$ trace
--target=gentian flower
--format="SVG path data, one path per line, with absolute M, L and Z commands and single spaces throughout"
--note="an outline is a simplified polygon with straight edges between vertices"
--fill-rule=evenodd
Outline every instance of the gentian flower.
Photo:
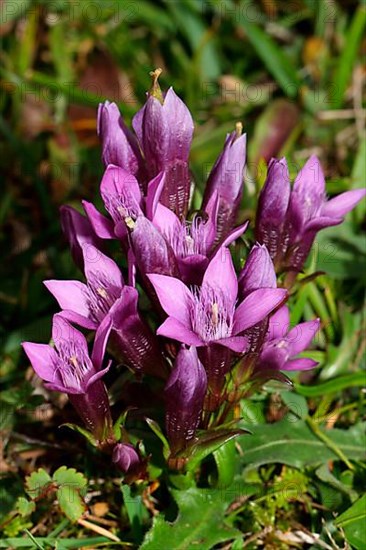
M 173 212 L 161 204 L 157 202 L 152 219 L 153 223 L 160 231 L 170 245 L 174 253 L 178 267 L 180 276 L 185 283 L 190 284 L 200 284 L 205 270 L 214 252 L 214 247 L 218 234 L 218 227 L 217 223 L 218 215 L 218 196 L 217 191 L 214 191 L 205 210 L 194 214 L 192 220 L 182 220 Z M 224 243 L 227 246 L 240 236 L 246 230 L 248 222 L 230 232 Z
M 98 132 L 103 142 L 103 158 L 105 165 L 114 164 L 133 174 L 139 181 L 141 188 L 145 191 L 148 182 L 165 170 L 166 176 L 165 184 L 160 199 L 163 204 L 175 212 L 179 216 L 185 215 L 188 205 L 190 190 L 190 175 L 188 165 L 189 152 L 193 133 L 193 121 L 188 109 L 183 102 L 175 93 L 171 87 L 166 94 L 162 94 L 157 79 L 162 71 L 158 70 L 153 73 L 153 85 L 148 95 L 148 99 L 142 109 L 137 112 L 133 120 L 133 126 L 136 136 L 126 127 L 116 105 L 108 102 L 100 105 L 98 116 Z
M 306 349 L 312 341 L 320 326 L 320 319 L 301 323 L 289 330 L 289 311 L 287 306 L 283 306 L 270 318 L 268 335 L 258 360 L 257 368 L 267 372 L 282 370 L 286 371 L 303 370 L 308 370 L 317 366 L 317 362 L 309 358 L 298 358 L 297 355 Z
M 86 284 L 79 281 L 64 281 L 52 280 L 44 281 L 45 286 L 54 296 L 62 309 L 61 316 L 85 328 L 95 330 L 99 327 L 106 317 L 110 318 L 112 324 L 111 341 L 112 348 L 125 363 L 137 373 L 148 373 L 162 376 L 164 369 L 162 356 L 158 345 L 149 327 L 141 318 L 138 312 L 138 293 L 136 289 L 124 284 L 122 274 L 116 263 L 91 245 L 83 246 Z
M 272 159 L 269 165 L 268 176 L 259 198 L 256 226 L 256 237 L 258 241 L 266 245 L 277 269 L 286 269 L 298 272 L 302 269 L 318 231 L 322 229 L 342 223 L 344 216 L 356 206 L 366 193 L 366 189 L 359 189 L 346 192 L 330 200 L 326 199 L 324 174 L 318 159 L 312 155 L 299 173 L 291 191 L 287 167 L 285 159 L 278 160 Z
M 25 342 L 22 345 L 37 375 L 45 381 L 45 386 L 49 389 L 67 394 L 73 406 L 88 428 L 99 441 L 104 441 L 111 436 L 112 423 L 107 392 L 101 378 L 109 370 L 110 364 L 102 370 L 102 365 L 106 344 L 111 328 L 111 323 L 108 319 L 102 324 L 96 336 L 91 358 L 89 356 L 86 339 L 82 333 L 77 330 L 57 313 L 53 318 L 52 337 L 55 347 L 49 345 Z
M 243 300 L 252 292 L 262 288 L 277 288 L 277 281 L 274 266 L 267 249 L 265 245 L 256 244 L 252 247 L 244 266 L 238 277 L 239 293 L 238 291 L 239 299 Z M 266 317 L 257 324 L 246 330 L 243 334 L 248 339 L 248 346 L 247 353 L 252 354 L 256 354 L 261 347 L 268 329 L 269 318 Z
M 111 215 L 112 220 L 105 217 L 97 210 L 93 204 L 83 200 L 84 209 L 95 232 L 101 239 L 122 239 L 126 237 L 128 221 L 134 219 L 143 214 L 142 207 L 142 196 L 137 179 L 130 173 L 123 169 L 113 165 L 109 165 L 105 171 L 100 186 L 100 191 L 106 210 Z
M 174 454 L 182 449 L 193 439 L 200 420 L 207 386 L 207 379 L 205 370 L 198 357 L 196 349 L 193 347 L 188 348 L 182 347 L 176 357 L 173 370 L 169 378 L 164 391 L 166 404 L 166 429 L 171 450 L 171 454 Z
M 133 132 L 127 127 L 122 117 L 116 104 L 112 102 L 107 101 L 103 104 L 99 104 L 97 124 L 97 132 L 102 142 L 102 158 L 106 167 L 112 164 L 122 168 L 136 177 L 143 191 L 145 189 L 146 183 L 146 176 L 144 162 L 137 139 Z
M 127 443 L 119 443 L 114 446 L 112 456 L 112 460 L 115 465 L 121 470 L 125 473 L 130 473 L 140 468 L 141 464 L 140 456 L 136 450 L 131 444 Z
M 210 389 L 216 394 L 220 392 L 224 376 L 231 366 L 231 352 L 242 353 L 247 349 L 247 340 L 239 334 L 258 323 L 282 302 L 286 299 L 287 293 L 284 289 L 259 289 L 254 291 L 237 306 L 238 283 L 230 253 L 226 247 L 221 247 L 209 264 L 205 272 L 201 286 L 190 289 L 179 279 L 156 274 L 148 275 L 162 307 L 169 317 L 159 328 L 156 334 L 180 341 L 185 344 L 198 347 L 199 356 L 207 372 Z
M 253 291 L 262 288 L 277 288 L 277 280 L 274 266 L 266 246 L 257 243 L 253 246 L 238 277 L 239 291 L 240 298 L 243 299 Z
M 60 210 L 61 226 L 67 240 L 68 240 L 70 247 L 72 256 L 76 265 L 82 270 L 84 269 L 83 253 L 82 248 L 83 244 L 90 244 L 98 248 L 102 248 L 102 241 L 95 233 L 91 224 L 87 218 L 70 206 L 61 206 Z
M 166 174 L 166 180 L 160 199 L 163 204 L 180 216 L 184 216 L 187 212 L 190 190 L 190 176 L 188 164 L 189 153 L 194 129 L 193 121 L 190 112 L 182 100 L 177 96 L 172 87 L 163 95 L 157 81 L 162 70 L 158 70 L 152 73 L 153 85 L 145 105 L 133 118 L 133 127 L 137 136 L 146 161 L 149 179 L 153 178 L 164 170 Z
M 234 227 L 242 196 L 244 171 L 246 156 L 246 135 L 241 135 L 242 129 L 242 125 L 238 124 L 237 129 L 226 137 L 224 148 L 217 160 L 210 174 L 207 182 L 203 199 L 203 209 L 206 208 L 214 192 L 218 193 L 218 206 L 216 242 L 221 241 L 230 231 Z

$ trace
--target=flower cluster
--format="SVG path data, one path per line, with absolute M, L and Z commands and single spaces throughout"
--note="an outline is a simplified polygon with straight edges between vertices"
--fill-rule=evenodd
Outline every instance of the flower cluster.
M 318 160 L 311 156 L 291 187 L 286 161 L 273 159 L 269 164 L 267 179 L 259 197 L 254 233 L 256 241 L 248 251 L 241 269 L 235 267 L 230 248 L 248 228 L 248 222 L 237 223 L 243 191 L 247 139 L 240 123 L 226 139 L 222 151 L 208 177 L 200 210 L 190 213 L 190 201 L 194 188 L 189 167 L 189 155 L 193 132 L 193 121 L 187 107 L 171 88 L 163 95 L 158 83 L 159 71 L 154 71 L 152 86 L 144 106 L 134 117 L 131 131 L 126 125 L 115 103 L 106 102 L 99 107 L 98 126 L 105 171 L 99 188 L 105 211 L 101 213 L 91 202 L 83 201 L 85 216 L 69 206 L 61 207 L 61 223 L 75 262 L 85 276 L 85 282 L 48 280 L 44 283 L 62 310 L 53 317 L 52 345 L 24 343 L 23 347 L 38 376 L 44 380 L 48 389 L 66 393 L 96 444 L 111 454 L 113 463 L 133 479 L 146 474 L 147 456 L 131 429 L 119 419 L 128 413 L 139 422 L 148 410 L 157 431 L 168 441 L 170 461 L 186 456 L 200 437 L 232 420 L 235 405 L 247 392 L 251 381 L 257 383 L 273 378 L 288 380 L 282 372 L 314 368 L 318 363 L 300 355 L 311 343 L 320 326 L 318 318 L 290 328 L 288 301 L 288 274 L 292 272 L 291 285 L 302 270 L 317 232 L 326 227 L 338 224 L 365 194 L 364 190 L 351 191 L 326 201 L 324 177 Z M 117 424 L 113 424 L 114 411 L 103 378 L 107 371 L 114 388 L 113 407 L 120 405 Z M 108 256 L 109 240 L 119 241 L 118 263 Z M 158 427 L 160 403 L 165 412 L 165 431 Z M 95 335 L 93 349 L 89 356 L 86 333 Z M 106 361 L 106 351 L 115 361 Z M 132 400 L 137 387 L 139 397 Z

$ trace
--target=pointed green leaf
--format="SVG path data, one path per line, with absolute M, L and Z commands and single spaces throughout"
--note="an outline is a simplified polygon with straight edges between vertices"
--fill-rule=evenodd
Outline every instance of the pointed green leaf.
M 292 416 L 274 424 L 252 426 L 253 435 L 240 441 L 244 455 L 239 459 L 241 463 L 249 468 L 255 468 L 265 464 L 280 463 L 299 468 L 309 465 L 321 464 L 329 460 L 338 460 L 339 456 L 311 431 L 305 422 Z M 341 450 L 344 455 L 351 459 L 364 459 L 366 444 L 366 437 L 364 431 L 364 427 L 361 423 L 347 430 L 335 429 L 325 431 L 320 429 L 325 432 L 327 438 Z
M 364 550 L 366 546 L 366 495 L 364 495 L 359 499 L 347 510 L 336 519 L 334 523 L 336 525 L 344 530 L 347 540 L 356 550 Z

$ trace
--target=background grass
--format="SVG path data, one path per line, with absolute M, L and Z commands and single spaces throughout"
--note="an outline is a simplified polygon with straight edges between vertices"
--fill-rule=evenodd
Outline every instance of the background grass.
M 68 548 L 119 545 L 104 534 L 96 538 L 92 528 L 69 521 L 52 496 L 37 501 L 36 509 L 19 511 L 25 477 L 41 467 L 51 472 L 63 464 L 81 470 L 88 479 L 87 501 L 94 523 L 136 548 L 156 511 L 174 520 L 177 504 L 184 518 L 184 505 L 162 487 L 146 487 L 134 494 L 121 491 L 117 472 L 106 473 L 103 458 L 97 457 L 79 437 L 57 427 L 73 414 L 61 396 L 49 396 L 35 378 L 18 344 L 24 340 L 46 342 L 50 336 L 50 319 L 57 307 L 42 285 L 42 279 L 78 277 L 60 230 L 58 207 L 65 203 L 78 206 L 81 197 L 98 202 L 98 184 L 103 170 L 96 130 L 96 106 L 102 99 L 117 100 L 127 122 L 141 106 L 150 83 L 149 70 L 162 67 L 161 87 L 173 86 L 190 108 L 196 127 L 190 162 L 199 190 L 224 141 L 225 135 L 241 120 L 248 135 L 249 145 L 242 216 L 252 219 L 256 193 L 265 179 L 265 162 L 272 156 L 287 155 L 292 176 L 312 153 L 319 155 L 326 174 L 329 195 L 364 185 L 366 149 L 364 96 L 365 2 L 325 0 L 237 0 L 82 0 L 1 0 L 0 32 L 2 44 L 0 74 L 0 161 L 3 178 L 0 206 L 1 301 L 0 394 L 2 442 L 0 452 L 3 547 L 52 548 Z M 366 543 L 351 520 L 335 522 L 335 516 L 357 504 L 356 516 L 363 516 L 365 505 L 360 498 L 365 481 L 362 445 L 363 394 L 365 355 L 363 304 L 365 287 L 365 206 L 360 204 L 343 225 L 320 233 L 307 270 L 328 273 L 301 288 L 292 305 L 292 322 L 320 316 L 323 328 L 312 356 L 322 363 L 320 370 L 295 381 L 295 393 L 272 387 L 243 404 L 243 417 L 255 435 L 243 440 L 244 458 L 238 465 L 239 486 L 227 496 L 218 495 L 215 516 L 243 533 L 243 537 L 218 538 L 206 547 L 247 548 L 333 548 L 347 544 L 366 549 Z M 299 438 L 289 459 L 288 442 L 294 425 Z M 313 458 L 313 437 L 324 460 Z M 276 437 L 269 424 L 281 420 Z M 187 536 L 176 526 L 181 542 Z M 200 502 L 201 495 L 194 494 L 193 502 Z M 274 445 L 261 451 L 262 443 Z M 179 547 L 191 548 L 189 541 Z

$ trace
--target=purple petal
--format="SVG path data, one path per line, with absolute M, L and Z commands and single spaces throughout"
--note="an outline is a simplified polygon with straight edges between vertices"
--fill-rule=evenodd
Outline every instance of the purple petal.
M 306 223 L 305 229 L 305 233 L 308 232 L 316 232 L 325 228 L 338 225 L 343 222 L 343 218 L 336 218 L 320 216 L 317 216 Z
M 207 386 L 207 379 L 205 371 L 200 361 L 199 361 L 195 347 L 191 347 L 188 349 L 181 348 L 176 358 L 174 368 L 165 387 L 165 395 L 175 403 L 180 408 L 188 407 L 188 412 L 196 400 L 203 401 Z
M 105 353 L 107 343 L 112 327 L 112 319 L 110 315 L 106 315 L 96 332 L 95 337 L 91 358 L 94 368 L 98 371 L 100 370 L 102 365 Z
M 217 289 L 224 294 L 232 304 L 236 301 L 238 290 L 238 282 L 230 252 L 227 247 L 221 246 L 209 264 L 204 275 L 202 285 L 203 286 L 207 285 L 213 289 Z
M 84 200 L 82 203 L 86 214 L 96 234 L 102 239 L 115 239 L 114 226 L 113 222 L 104 216 L 97 210 L 93 204 L 89 202 Z
M 286 299 L 288 295 L 286 289 L 258 289 L 249 294 L 237 308 L 234 317 L 233 334 L 238 334 L 261 321 L 268 315 Z
M 281 370 L 289 358 L 289 353 L 287 343 L 284 339 L 265 346 L 260 354 L 258 366 L 264 370 Z
M 98 323 L 90 318 L 85 317 L 73 311 L 66 309 L 57 314 L 64 319 L 74 324 L 76 324 L 85 329 L 94 330 L 98 328 Z
M 299 359 L 290 360 L 285 363 L 281 368 L 281 370 L 291 371 L 300 370 L 302 371 L 311 369 L 317 366 L 319 363 L 309 358 L 297 358 Z
M 88 218 L 79 213 L 77 210 L 69 206 L 61 206 L 60 211 L 60 217 L 62 229 L 70 245 L 72 255 L 75 262 L 82 270 L 83 268 L 83 259 L 81 246 L 85 243 L 90 243 L 99 248 L 102 246 L 102 242 L 96 235 Z
M 125 473 L 129 472 L 140 466 L 141 462 L 138 454 L 132 445 L 124 443 L 118 443 L 114 448 L 112 456 L 112 461 L 119 469 Z
M 90 311 L 88 297 L 89 291 L 86 285 L 79 281 L 73 281 L 47 280 L 42 282 L 49 291 L 56 299 L 62 310 L 69 310 L 74 312 L 85 318 L 90 318 Z
M 178 269 L 174 253 L 170 245 L 157 228 L 144 216 L 139 216 L 136 221 L 130 234 L 130 239 L 137 265 L 141 274 L 145 275 L 149 273 L 156 273 L 174 276 L 178 276 Z
M 182 279 L 185 284 L 190 285 L 201 285 L 204 274 L 208 264 L 208 258 L 200 254 L 195 254 L 182 258 L 178 258 L 178 262 L 179 270 Z
M 85 356 L 88 356 L 88 351 L 86 339 L 84 335 L 79 331 L 74 328 L 70 323 L 59 314 L 53 315 L 52 334 L 52 338 L 55 343 L 56 349 L 58 350 L 62 349 L 63 345 L 67 345 L 72 341 L 77 349 L 81 351 L 79 352 Z
M 27 342 L 23 342 L 22 346 L 30 361 L 34 370 L 41 379 L 45 381 L 53 381 L 55 378 L 57 359 L 57 354 L 54 348 L 48 345 Z
M 320 326 L 320 321 L 321 320 L 317 319 L 312 321 L 302 323 L 298 325 L 291 329 L 286 338 L 289 344 L 289 348 L 290 356 L 294 356 L 305 350 L 309 346 L 318 330 Z
M 125 169 L 130 173 L 137 174 L 142 163 L 142 159 L 136 138 L 130 130 L 126 126 L 116 104 L 107 101 L 99 105 L 97 130 L 103 144 L 103 150 L 102 157 L 105 165 L 113 164 L 121 167 Z
M 207 204 L 214 191 L 218 192 L 219 198 L 236 208 L 241 195 L 243 183 L 243 174 L 246 157 L 246 134 L 238 136 L 237 132 L 235 131 L 226 136 L 226 138 L 223 150 L 216 161 L 208 179 L 203 204 Z
M 89 378 L 86 385 L 86 389 L 90 391 L 90 387 L 94 385 L 96 381 L 100 380 L 110 369 L 112 362 L 113 361 L 109 361 L 105 369 L 99 370 Z
M 269 322 L 268 335 L 267 340 L 275 340 L 285 338 L 287 334 L 290 323 L 290 316 L 288 307 L 285 305 L 279 309 L 272 315 L 270 317 Z
M 170 137 L 169 150 L 167 153 L 167 160 L 171 160 L 179 159 L 184 161 L 188 160 L 193 133 L 194 127 L 192 117 L 187 107 L 184 103 L 175 93 L 172 87 L 167 92 L 164 99 L 163 110 L 169 129 Z
M 159 201 L 162 190 L 165 184 L 165 172 L 161 172 L 154 178 L 148 183 L 148 186 L 146 200 L 146 215 L 148 219 L 153 220 Z
M 170 316 L 157 330 L 157 335 L 162 336 L 176 340 L 190 346 L 194 346 L 198 347 L 204 345 L 204 344 L 201 340 L 192 330 L 188 329 L 186 325 L 182 323 L 178 320 Z
M 107 196 L 119 196 L 127 189 L 139 205 L 141 202 L 141 192 L 137 180 L 133 175 L 122 168 L 114 165 L 108 165 L 108 166 L 104 173 L 100 187 L 100 191 L 103 198 Z
M 290 182 L 286 159 L 283 158 L 279 160 L 273 159 L 269 162 L 267 178 L 259 197 L 257 212 L 256 227 L 256 236 L 258 241 L 266 245 L 272 258 L 277 254 L 278 244 L 289 203 L 290 195 Z
M 309 201 L 310 204 L 320 206 L 325 194 L 325 180 L 323 171 L 319 159 L 314 155 L 312 155 L 299 172 L 294 182 L 293 191 L 301 196 L 304 202 Z
M 358 189 L 345 192 L 334 198 L 326 202 L 323 206 L 321 212 L 321 216 L 332 218 L 342 218 L 349 212 L 365 197 L 366 193 L 366 189 Z
M 248 346 L 248 339 L 242 336 L 234 336 L 232 337 L 225 338 L 218 340 L 214 342 L 223 346 L 224 346 L 237 353 L 244 353 L 246 350 Z
M 105 255 L 96 248 L 91 245 L 85 245 L 83 249 L 85 269 L 85 273 L 86 277 L 91 284 L 98 281 L 107 280 L 110 285 L 116 287 L 116 289 L 123 289 L 124 283 L 121 271 L 115 262 L 110 258 Z
M 193 300 L 191 292 L 183 282 L 176 278 L 157 274 L 148 274 L 148 277 L 154 288 L 163 309 L 170 317 L 173 317 L 186 326 L 190 326 L 189 308 Z
M 158 228 L 168 241 L 172 238 L 174 238 L 175 233 L 181 231 L 181 223 L 179 219 L 175 213 L 168 208 L 162 204 L 158 203 L 155 209 L 155 213 L 153 219 L 154 226 Z
M 242 297 L 247 296 L 252 291 L 261 288 L 276 288 L 277 284 L 277 279 L 273 263 L 265 245 L 260 245 L 258 244 L 253 246 L 246 261 L 245 265 L 239 276 L 239 286 Z
M 227 247 L 233 243 L 236 240 L 247 230 L 249 224 L 249 220 L 243 224 L 237 227 L 231 231 L 222 243 L 222 246 L 226 246 Z
M 118 330 L 122 330 L 124 325 L 128 322 L 130 317 L 138 316 L 138 292 L 134 287 L 125 286 L 122 291 L 120 299 L 116 301 L 112 308 L 111 307 L 110 315 L 113 321 L 113 329 Z

